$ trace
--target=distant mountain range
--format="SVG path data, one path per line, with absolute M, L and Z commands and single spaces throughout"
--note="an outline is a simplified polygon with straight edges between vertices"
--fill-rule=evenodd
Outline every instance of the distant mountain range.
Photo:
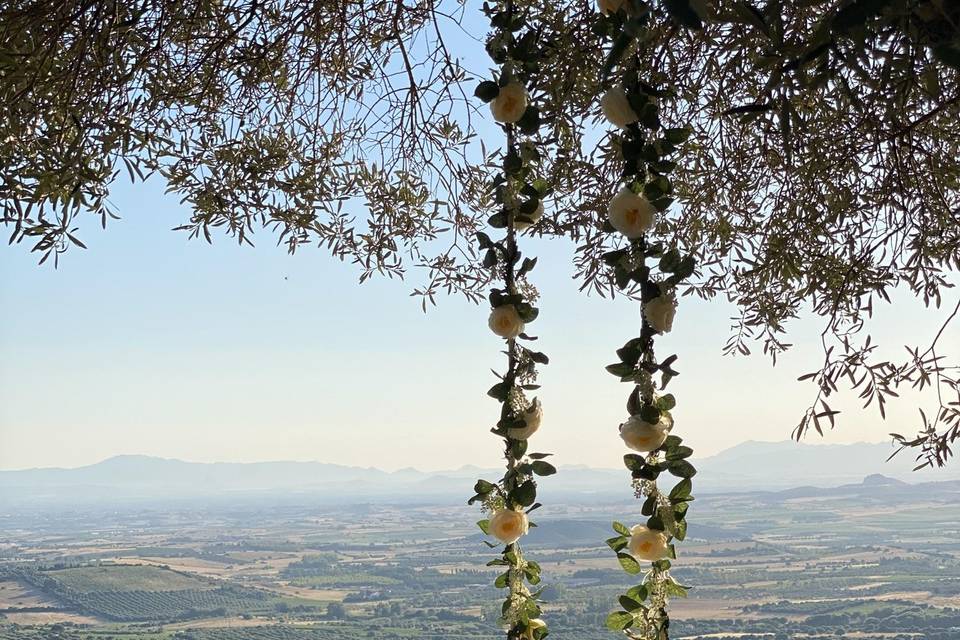
M 88 466 L 70 469 L 54 468 L 0 471 L 0 507 L 55 502 L 115 501 L 201 498 L 341 501 L 376 500 L 390 501 L 461 500 L 471 481 L 479 477 L 495 478 L 500 470 L 485 470 L 470 466 L 447 472 L 424 472 L 409 468 L 394 472 L 316 462 L 200 463 L 138 455 L 122 455 Z M 814 445 L 791 442 L 757 442 L 751 441 L 694 462 L 699 470 L 697 478 L 699 492 L 772 491 L 803 487 L 829 487 L 860 482 L 869 475 L 882 474 L 882 482 L 938 482 L 960 479 L 960 463 L 935 471 L 911 472 L 913 461 L 908 453 L 885 462 L 891 450 L 887 444 Z M 541 486 L 545 498 L 579 495 L 623 496 L 625 470 L 566 465 L 557 460 L 560 473 L 545 480 Z

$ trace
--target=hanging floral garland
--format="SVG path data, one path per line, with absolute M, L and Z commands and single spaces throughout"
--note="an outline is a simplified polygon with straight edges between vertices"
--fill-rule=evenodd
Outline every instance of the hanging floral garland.
M 539 155 L 533 139 L 540 126 L 539 110 L 529 103 L 538 63 L 537 33 L 528 24 L 523 9 L 509 0 L 483 6 L 494 30 L 487 44 L 487 51 L 500 70 L 495 79 L 479 83 L 475 95 L 489 104 L 493 119 L 499 123 L 508 138 L 500 172 L 491 184 L 491 196 L 498 210 L 487 221 L 492 228 L 505 230 L 505 237 L 495 242 L 484 232 L 476 234 L 480 249 L 484 252 L 484 264 L 504 286 L 491 289 L 489 328 L 506 342 L 507 369 L 487 394 L 501 403 L 500 418 L 492 432 L 503 440 L 507 471 L 499 482 L 478 479 L 470 503 L 479 502 L 488 517 L 477 523 L 481 530 L 505 545 L 500 556 L 487 564 L 504 569 L 494 582 L 496 587 L 508 590 L 501 609 L 500 623 L 510 639 L 541 640 L 549 633 L 541 615 L 539 597 L 540 565 L 524 556 L 519 541 L 532 525 L 527 516 L 538 507 L 536 477 L 554 474 L 556 469 L 543 459 L 551 454 L 528 453 L 528 439 L 538 431 L 544 413 L 538 400 L 526 394 L 538 388 L 536 364 L 547 364 L 548 356 L 519 343 L 537 339 L 526 334 L 526 325 L 537 319 L 536 291 L 526 278 L 536 264 L 536 258 L 523 258 L 517 244 L 517 234 L 535 224 L 543 214 L 542 200 L 549 190 L 545 181 L 536 177 Z
M 669 636 L 668 598 L 686 595 L 687 589 L 670 576 L 671 560 L 676 558 L 675 542 L 686 538 L 686 513 L 693 496 L 691 479 L 697 471 L 687 459 L 693 452 L 673 431 L 675 398 L 670 394 L 661 394 L 675 372 L 675 354 L 658 362 L 654 349 L 655 338 L 671 330 L 677 306 L 676 287 L 694 273 L 694 258 L 681 255 L 677 249 L 649 237 L 673 201 L 670 175 L 677 165 L 673 157 L 690 133 L 688 128 L 664 128 L 660 122 L 658 102 L 674 97 L 671 88 L 641 73 L 638 55 L 631 55 L 631 48 L 639 49 L 653 20 L 666 18 L 644 2 L 600 0 L 599 30 L 611 38 L 611 49 L 602 75 L 609 88 L 599 101 L 605 118 L 619 130 L 610 137 L 622 160 L 622 186 L 609 203 L 607 231 L 627 240 L 627 245 L 603 255 L 620 290 L 638 291 L 641 302 L 641 333 L 616 351 L 620 361 L 607 367 L 609 372 L 634 385 L 627 402 L 628 419 L 619 427 L 620 438 L 632 452 L 624 456 L 636 497 L 643 501 L 641 512 L 647 521 L 630 527 L 614 521 L 615 536 L 607 540 L 627 574 L 644 574 L 641 582 L 618 597 L 622 609 L 608 615 L 607 626 L 635 639 L 666 640 Z M 664 471 L 680 479 L 669 490 L 660 488 Z M 615 81 L 606 80 L 616 68 L 619 73 Z M 653 378 L 660 374 L 659 388 Z M 646 572 L 640 562 L 649 563 Z

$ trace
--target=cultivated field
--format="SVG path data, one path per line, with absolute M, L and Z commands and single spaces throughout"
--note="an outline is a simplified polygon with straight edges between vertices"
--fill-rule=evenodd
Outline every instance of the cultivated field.
M 470 508 L 434 505 L 292 506 L 249 506 L 203 510 L 203 519 L 186 507 L 123 512 L 62 514 L 54 527 L 48 517 L 17 517 L 0 566 L 0 639 L 133 640 L 394 640 L 410 638 L 500 638 L 491 569 L 484 565 L 493 555 L 471 528 L 478 515 Z M 731 638 L 776 640 L 815 638 L 956 640 L 960 633 L 960 488 L 945 483 L 941 491 L 865 487 L 780 494 L 734 494 L 697 497 L 689 537 L 675 566 L 679 581 L 693 586 L 690 598 L 673 605 L 675 639 Z M 616 638 L 603 624 L 619 592 L 632 582 L 603 543 L 613 519 L 628 520 L 639 510 L 634 502 L 600 503 L 593 501 L 542 508 L 525 548 L 542 566 L 552 639 L 589 640 Z M 108 541 L 96 536 L 106 526 L 113 532 Z

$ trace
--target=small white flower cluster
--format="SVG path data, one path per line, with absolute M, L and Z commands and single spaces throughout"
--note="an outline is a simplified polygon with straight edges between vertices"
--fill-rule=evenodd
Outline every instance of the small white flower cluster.
M 652 375 L 647 371 L 643 369 L 640 369 L 636 383 L 639 388 L 639 392 L 641 397 L 646 400 L 651 400 L 655 394 L 655 388 Z
M 522 350 L 517 357 L 517 367 L 519 371 L 517 382 L 521 385 L 535 384 L 537 377 L 537 372 L 535 366 L 531 366 L 531 358 L 528 351 Z M 526 404 L 525 406 L 520 408 L 526 408 Z
M 494 514 L 505 507 L 505 501 L 498 491 L 492 491 L 484 496 L 481 502 L 481 513 L 485 513 Z
M 667 605 L 665 586 L 669 578 L 668 572 L 654 569 L 647 574 L 646 584 L 649 591 L 649 603 L 639 628 L 643 635 L 631 634 L 635 638 L 658 638 L 662 637 L 659 632 L 662 622 L 663 622 L 661 612 Z
M 528 408 L 529 404 L 522 389 L 518 386 L 514 386 L 508 391 L 506 403 L 510 408 L 512 412 L 518 414 L 523 412 Z
M 511 579 L 509 583 L 510 591 L 509 600 L 509 604 L 499 621 L 500 626 L 505 629 L 511 629 L 515 627 L 522 618 L 522 612 L 527 600 L 531 593 L 522 580 L 514 577 L 518 572 L 511 571 Z
M 518 279 L 516 284 L 518 293 L 520 293 L 525 301 L 530 304 L 535 303 L 540 297 L 538 289 L 528 281 L 526 277 Z

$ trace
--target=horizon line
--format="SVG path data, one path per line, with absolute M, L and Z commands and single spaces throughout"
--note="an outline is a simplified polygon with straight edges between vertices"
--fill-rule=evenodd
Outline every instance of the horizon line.
M 486 467 L 470 463 L 464 464 L 456 468 L 446 468 L 429 471 L 412 466 L 402 467 L 390 470 L 375 466 L 367 466 L 311 459 L 224 460 L 200 460 L 141 453 L 117 453 L 92 462 L 71 467 L 61 466 L 41 466 L 10 468 L 0 466 L 0 472 L 42 471 L 59 470 L 67 471 L 93 467 L 114 460 L 124 458 L 144 458 L 190 464 L 212 465 L 297 464 L 317 464 L 356 469 L 375 470 L 390 474 L 403 472 L 434 473 L 454 472 L 469 468 L 486 469 Z M 764 440 L 748 439 L 699 459 L 704 460 L 715 457 L 747 444 L 792 444 L 799 447 L 847 447 L 863 445 L 874 446 L 884 444 L 892 444 L 888 440 L 874 441 L 863 440 L 849 443 L 836 443 L 797 441 L 789 439 L 779 440 Z M 583 463 L 573 462 L 561 465 L 568 468 L 577 467 L 599 470 L 620 470 L 621 467 L 598 467 Z

